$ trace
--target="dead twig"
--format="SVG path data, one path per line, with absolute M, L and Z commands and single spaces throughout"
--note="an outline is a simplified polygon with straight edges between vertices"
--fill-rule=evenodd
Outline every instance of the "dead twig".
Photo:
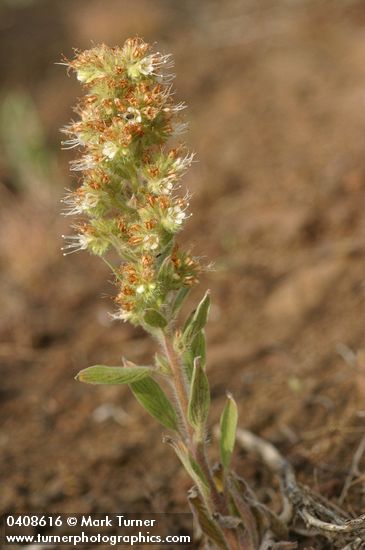
M 243 449 L 250 453 L 258 455 L 268 468 L 279 477 L 283 500 L 283 508 L 279 518 L 296 530 L 295 519 L 300 518 L 311 531 L 325 536 L 338 544 L 344 544 L 343 548 L 357 548 L 356 544 L 359 539 L 359 535 L 365 532 L 365 514 L 353 519 L 349 519 L 345 512 L 338 507 L 333 505 L 320 495 L 316 494 L 306 487 L 300 485 L 297 481 L 293 468 L 289 463 L 272 444 L 246 430 L 237 429 L 237 441 Z M 364 440 L 355 454 L 352 471 L 356 473 L 357 465 L 365 449 L 365 435 Z M 272 548 L 272 545 L 265 546 L 262 548 Z M 270 540 L 270 534 L 268 534 L 267 544 Z
M 350 470 L 344 484 L 342 491 L 338 500 L 339 503 L 342 504 L 352 484 L 353 479 L 355 476 L 359 476 L 362 474 L 359 470 L 359 464 L 362 457 L 365 451 L 365 434 L 360 442 L 360 443 L 353 457 L 353 458 Z
M 315 517 L 306 510 L 304 508 L 300 513 L 303 518 L 308 526 L 316 528 L 322 531 L 326 531 L 336 533 L 348 533 L 357 532 L 360 530 L 365 530 L 365 514 L 362 515 L 352 520 L 348 520 L 340 525 L 330 523 L 322 521 Z
M 259 549 L 260 550 L 295 550 L 298 546 L 297 542 L 288 542 L 290 541 L 276 542 L 274 541 L 271 532 L 267 532 L 264 537 Z

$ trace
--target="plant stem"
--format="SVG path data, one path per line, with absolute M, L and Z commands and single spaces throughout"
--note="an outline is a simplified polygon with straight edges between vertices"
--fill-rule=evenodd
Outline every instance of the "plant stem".
M 166 357 L 170 365 L 173 379 L 173 386 L 182 424 L 184 429 L 186 444 L 190 447 L 190 443 L 193 439 L 194 434 L 192 428 L 188 422 L 186 416 L 186 412 L 188 409 L 188 393 L 186 380 L 180 364 L 180 360 L 175 351 L 169 336 L 163 331 L 163 344 Z
M 189 399 L 188 386 L 180 359 L 173 346 L 170 335 L 164 331 L 163 334 L 163 344 L 165 353 L 170 365 L 172 376 L 172 383 L 181 420 L 184 430 L 185 442 L 192 456 L 200 466 L 206 478 L 210 488 L 210 492 L 211 502 L 206 502 L 206 506 L 211 514 L 217 512 L 223 516 L 229 515 L 229 511 L 224 494 L 220 494 L 217 489 L 212 473 L 211 467 L 206 456 L 206 445 L 204 440 L 197 440 L 194 431 L 187 418 L 187 414 L 189 403 Z M 225 539 L 227 546 L 230 550 L 239 550 L 239 546 L 235 534 L 228 529 L 222 529 L 222 533 Z M 249 546 L 244 546 L 241 550 L 249 550 Z
M 164 350 L 171 368 L 176 399 L 185 434 L 185 442 L 189 450 L 202 469 L 210 488 L 212 500 L 215 510 L 224 515 L 229 513 L 222 495 L 218 492 L 206 454 L 204 441 L 197 441 L 193 429 L 187 419 L 187 414 L 189 402 L 188 390 L 186 381 L 180 359 L 174 349 L 169 335 L 163 332 L 163 340 Z

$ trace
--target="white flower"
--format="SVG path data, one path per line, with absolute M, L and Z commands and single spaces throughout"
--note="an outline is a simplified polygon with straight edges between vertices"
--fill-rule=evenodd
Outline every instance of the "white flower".
M 124 310 L 121 308 L 115 313 L 111 314 L 112 319 L 115 320 L 121 320 L 125 322 L 129 321 L 131 319 L 132 315 L 133 314 L 129 311 Z
M 154 69 L 154 65 L 153 61 L 154 57 L 155 56 L 151 55 L 144 58 L 140 61 L 139 66 L 140 73 L 147 76 L 148 75 L 153 73 Z
M 147 56 L 133 66 L 134 71 L 146 76 L 151 75 L 157 76 L 157 72 L 162 69 L 168 69 L 173 67 L 174 63 L 171 55 L 164 55 L 158 53 Z
M 79 138 L 77 137 L 71 139 L 62 141 L 62 149 L 67 150 L 72 149 L 79 146 L 83 145 L 83 144 Z
M 174 170 L 178 172 L 184 172 L 191 164 L 195 155 L 187 153 L 185 157 L 179 157 L 174 161 L 173 166 Z
M 162 224 L 167 231 L 171 233 L 175 233 L 180 229 L 183 222 L 187 217 L 186 213 L 179 205 L 175 205 L 168 208 L 162 220 Z M 186 208 L 188 205 L 186 203 Z
M 159 244 L 159 237 L 155 234 L 154 233 L 150 233 L 144 237 L 143 242 L 144 248 L 151 250 L 155 250 L 158 248 Z
M 140 284 L 136 289 L 136 293 L 141 295 L 142 294 L 150 293 L 154 291 L 156 287 L 157 286 L 153 283 L 149 283 L 147 284 Z
M 148 180 L 147 182 L 148 188 L 152 193 L 157 194 L 161 193 L 165 195 L 169 195 L 173 189 L 174 185 L 172 180 L 171 177 L 167 176 L 167 177 L 161 179 L 153 180 Z
M 83 83 L 89 83 L 93 81 L 94 79 L 104 77 L 106 76 L 104 72 L 94 67 L 87 67 L 79 68 L 76 73 L 77 73 L 77 80 L 78 80 Z
M 185 103 L 181 102 L 180 103 L 173 105 L 164 107 L 162 110 L 165 112 L 170 112 L 175 113 L 180 111 L 184 109 L 186 109 L 186 107 Z
M 82 209 L 84 210 L 88 210 L 96 207 L 97 206 L 100 199 L 100 195 L 98 195 L 95 193 L 86 193 L 83 199 L 82 204 Z
M 169 207 L 167 210 L 167 219 L 170 223 L 174 224 L 181 225 L 186 217 L 186 216 L 185 212 L 181 209 L 181 207 L 177 205 L 178 206 Z
M 153 58 L 153 65 L 154 71 L 161 69 L 169 69 L 173 67 L 174 66 L 174 62 L 171 54 L 168 54 L 164 55 L 159 52 L 158 52 L 152 56 Z M 156 75 L 156 72 L 152 73 Z
M 123 116 L 127 123 L 141 123 L 142 119 L 141 112 L 137 109 L 133 107 L 128 107 L 128 108 L 126 112 Z
M 69 252 L 64 252 L 63 255 L 71 254 L 72 253 L 87 249 L 89 244 L 89 239 L 87 235 L 83 234 L 79 234 L 75 235 L 68 236 L 62 235 L 62 238 L 66 239 L 69 241 L 65 246 L 60 249 L 63 250 L 69 250 Z
M 87 154 L 82 157 L 70 163 L 72 172 L 73 171 L 87 171 L 95 168 L 96 165 L 92 155 Z
M 76 75 L 78 80 L 83 83 L 88 81 L 90 77 L 90 72 L 82 69 L 78 69 Z
M 111 142 L 106 142 L 103 147 L 103 149 L 102 151 L 104 156 L 105 156 L 111 160 L 114 158 L 118 151 L 118 147 L 115 143 Z
M 96 208 L 101 198 L 99 194 L 89 192 L 84 195 L 79 196 L 78 194 L 71 193 L 64 198 L 61 202 L 67 205 L 67 210 L 64 215 L 79 215 L 84 213 L 91 209 Z

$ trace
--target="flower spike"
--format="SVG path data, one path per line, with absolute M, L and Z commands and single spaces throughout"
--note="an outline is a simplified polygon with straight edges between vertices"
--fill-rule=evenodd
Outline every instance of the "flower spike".
M 187 125 L 181 118 L 181 112 L 186 106 L 182 103 L 174 103 L 171 82 L 174 76 L 167 71 L 173 67 L 173 57 L 156 52 L 140 38 L 127 39 L 122 47 L 110 48 L 103 44 L 83 52 L 76 52 L 75 59 L 65 62 L 69 70 L 74 70 L 86 93 L 74 110 L 80 118 L 62 129 L 67 138 L 62 142 L 65 149 L 79 148 L 83 151 L 79 158 L 71 162 L 71 171 L 81 172 L 82 183 L 78 189 L 67 194 L 63 201 L 66 206 L 65 215 L 82 216 L 83 223 L 77 225 L 77 234 L 67 238 L 64 254 L 84 250 L 102 256 L 113 249 L 119 256 L 117 306 L 115 317 L 141 325 L 145 308 L 159 308 L 169 300 L 170 294 L 197 282 L 200 269 L 198 262 L 175 246 L 175 236 L 181 229 L 189 216 L 186 211 L 188 207 L 187 197 L 177 196 L 180 179 L 192 162 L 193 156 L 181 145 L 170 148 L 167 143 L 169 139 L 185 131 Z

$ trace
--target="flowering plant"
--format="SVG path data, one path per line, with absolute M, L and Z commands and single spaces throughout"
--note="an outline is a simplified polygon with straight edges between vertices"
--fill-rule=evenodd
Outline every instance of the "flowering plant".
M 208 291 L 181 328 L 177 328 L 177 316 L 192 286 L 196 284 L 202 268 L 198 260 L 177 245 L 175 238 L 187 218 L 188 196 L 179 194 L 181 177 L 194 159 L 181 143 L 168 148 L 168 138 L 180 135 L 186 126 L 180 114 L 185 105 L 174 103 L 171 85 L 172 76 L 165 71 L 173 66 L 171 56 L 153 52 L 150 46 L 137 37 L 126 41 L 123 47 L 110 48 L 104 45 L 76 54 L 75 59 L 65 62 L 75 73 L 87 92 L 75 109 L 80 118 L 63 129 L 67 137 L 64 146 L 84 148 L 83 156 L 72 163 L 72 170 L 83 172 L 81 186 L 64 198 L 69 214 L 82 216 L 82 222 L 75 225 L 76 234 L 66 238 L 65 254 L 83 249 L 104 258 L 112 270 L 118 289 L 114 317 L 141 326 L 159 342 L 162 352 L 155 355 L 155 366 L 136 366 L 126 359 L 122 367 L 94 366 L 82 370 L 77 377 L 80 381 L 95 384 L 128 384 L 140 404 L 175 435 L 165 439 L 170 443 L 195 484 L 189 495 L 189 500 L 203 532 L 219 548 L 256 548 L 253 517 L 240 495 L 240 480 L 232 475 L 229 468 L 235 437 L 237 406 L 229 394 L 221 420 L 221 466 L 213 471 L 206 453 L 207 435 L 206 426 L 210 404 L 209 382 L 206 373 L 204 329 L 210 308 L 210 299 Z M 114 249 L 118 262 L 113 265 L 105 257 L 110 249 Z M 252 524 L 249 529 L 245 524 L 248 520 Z
M 349 520 L 344 513 L 297 483 L 292 468 L 273 446 L 250 433 L 237 428 L 237 405 L 230 394 L 221 415 L 219 435 L 220 464 L 212 467 L 207 451 L 207 424 L 210 405 L 210 391 L 206 368 L 206 346 L 204 330 L 209 315 L 210 297 L 208 291 L 183 324 L 179 326 L 179 314 L 192 286 L 196 285 L 203 268 L 198 260 L 176 243 L 176 236 L 187 218 L 188 195 L 180 192 L 180 179 L 194 160 L 183 144 L 169 146 L 167 142 L 182 133 L 186 126 L 180 116 L 185 104 L 173 102 L 172 75 L 165 72 L 173 66 L 171 56 L 155 52 L 140 38 L 132 38 L 121 47 L 109 48 L 103 44 L 83 52 L 76 52 L 75 58 L 64 63 L 75 72 L 86 93 L 75 109 L 79 118 L 62 130 L 68 136 L 63 145 L 83 149 L 82 157 L 72 162 L 72 169 L 82 173 L 80 186 L 66 196 L 67 214 L 81 216 L 80 222 L 74 225 L 76 233 L 66 239 L 65 254 L 83 249 L 102 257 L 112 270 L 117 288 L 115 318 L 143 327 L 161 345 L 152 366 L 138 366 L 125 359 L 123 366 L 113 367 L 98 365 L 84 369 L 76 376 L 80 381 L 93 384 L 127 384 L 140 404 L 173 435 L 164 438 L 173 448 L 194 484 L 188 495 L 189 502 L 209 548 L 231 550 L 265 548 L 295 548 L 297 543 L 283 542 L 288 534 L 288 526 L 298 521 L 310 527 L 309 534 L 316 532 L 339 544 L 352 543 L 365 528 L 365 516 Z M 248 485 L 232 471 L 230 466 L 236 438 L 246 450 L 258 453 L 262 459 L 280 478 L 284 505 L 279 515 L 257 501 Z

